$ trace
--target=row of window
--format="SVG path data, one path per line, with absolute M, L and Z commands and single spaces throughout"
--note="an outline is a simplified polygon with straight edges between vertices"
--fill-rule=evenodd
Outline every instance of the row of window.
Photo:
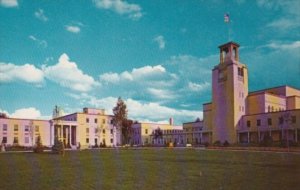
M 88 129 L 90 128 L 86 128 L 86 133 L 88 134 L 90 130 Z M 98 133 L 98 128 L 93 129 L 96 130 L 93 132 Z M 104 129 L 103 129 L 102 132 L 104 135 L 106 130 Z M 113 134 L 113 129 L 110 129 L 110 133 Z
M 90 140 L 89 138 L 86 138 L 86 142 L 87 144 L 91 141 Z M 94 140 L 95 144 L 98 144 L 98 139 L 95 138 Z M 114 144 L 113 143 L 113 138 L 111 138 L 110 141 L 110 143 Z M 102 143 L 105 144 L 105 141 L 104 138 Z
M 275 112 L 279 111 L 283 111 L 286 109 L 279 107 L 281 108 L 275 108 L 272 106 L 268 106 L 268 112 Z
M 291 116 L 291 119 L 288 121 L 291 122 L 292 124 L 296 123 L 296 116 Z M 278 120 L 278 124 L 282 124 L 284 123 L 284 119 L 283 117 L 279 117 Z M 273 122 L 272 123 L 272 118 L 268 118 L 267 121 L 267 125 L 270 126 L 271 126 Z M 257 127 L 261 126 L 262 122 L 261 123 L 261 119 L 257 119 L 256 122 L 256 126 L 259 126 Z M 247 127 L 251 127 L 251 122 L 249 119 L 247 122 Z
M 30 142 L 30 137 L 25 137 L 24 140 L 25 144 L 31 143 Z M 13 144 L 18 144 L 19 142 L 19 141 L 18 137 L 14 137 Z M 5 137 L 2 137 L 2 143 L 7 143 L 7 137 L 3 136 Z M 35 141 L 37 141 L 37 138 L 39 137 L 36 137 Z
M 94 120 L 94 123 L 98 123 L 98 119 L 96 117 Z M 90 119 L 88 118 L 86 118 L 86 123 L 89 123 L 90 121 Z M 105 124 L 106 122 L 106 120 L 104 119 L 102 119 L 102 124 Z M 111 119 L 110 124 L 113 124 L 113 120 L 112 121 Z
M 7 131 L 8 128 L 7 124 L 3 124 L 2 131 Z M 26 125 L 25 126 L 24 131 L 27 132 L 31 131 L 30 130 L 30 126 Z M 19 131 L 19 126 L 18 125 L 14 125 L 14 131 Z M 34 126 L 34 128 L 35 132 L 39 132 L 39 126 Z

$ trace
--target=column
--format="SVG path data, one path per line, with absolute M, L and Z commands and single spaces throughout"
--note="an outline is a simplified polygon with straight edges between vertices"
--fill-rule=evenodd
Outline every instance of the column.
M 237 142 L 239 145 L 240 141 L 240 133 L 237 133 Z
M 58 140 L 62 140 L 63 136 L 63 127 L 64 126 L 60 125 L 60 139 Z
M 250 142 L 250 132 L 248 130 L 247 137 L 248 145 Z
M 72 132 L 72 126 L 70 124 L 69 129 L 69 135 L 70 143 L 71 147 L 73 145 L 72 141 L 73 143 Z
M 201 145 L 203 142 L 203 135 L 201 130 L 200 137 L 201 140 L 200 141 Z

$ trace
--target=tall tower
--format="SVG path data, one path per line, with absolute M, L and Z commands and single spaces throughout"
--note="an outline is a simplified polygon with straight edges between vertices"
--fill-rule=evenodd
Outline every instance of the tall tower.
M 220 52 L 220 63 L 214 67 L 212 74 L 212 92 L 213 96 L 212 101 L 212 120 L 213 138 L 213 142 L 219 141 L 223 144 L 226 140 L 230 143 L 237 143 L 237 129 L 241 116 L 245 114 L 246 106 L 246 99 L 248 95 L 248 73 L 246 65 L 239 63 L 239 44 L 234 42 L 230 42 L 223 45 L 219 46 Z

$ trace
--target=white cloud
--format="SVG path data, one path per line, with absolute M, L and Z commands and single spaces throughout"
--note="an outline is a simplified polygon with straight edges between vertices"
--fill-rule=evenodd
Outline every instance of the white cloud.
M 43 9 L 38 9 L 34 14 L 36 18 L 38 18 L 40 20 L 45 22 L 48 21 L 48 18 L 45 16 L 44 11 Z
M 165 48 L 165 44 L 166 44 L 163 36 L 161 35 L 157 36 L 152 40 L 156 42 L 157 42 L 157 43 L 159 47 L 159 49 L 164 49 Z
M 166 71 L 164 67 L 160 65 L 155 65 L 157 66 L 146 66 L 139 68 L 134 68 L 131 72 L 125 71 L 119 74 L 117 73 L 112 73 L 112 72 L 101 74 L 99 77 L 101 81 L 104 81 L 110 83 L 117 83 L 123 81 L 137 81 L 144 80 L 152 78 L 160 77 L 166 74 Z
M 16 0 L 0 0 L 0 2 L 1 6 L 6 7 L 17 7 L 18 5 L 18 1 Z
M 276 0 L 272 1 L 266 0 L 257 0 L 257 3 L 259 7 L 265 8 L 269 10 L 276 11 L 282 11 L 281 17 L 277 18 L 266 25 L 267 27 L 274 28 L 278 33 L 278 29 L 281 32 L 288 32 L 290 33 L 289 29 L 296 29 L 300 27 L 300 4 L 298 0 L 291 0 L 287 1 L 281 0 Z
M 130 19 L 136 20 L 140 19 L 143 15 L 141 11 L 142 11 L 142 9 L 139 5 L 135 4 L 131 4 L 125 1 L 121 0 L 93 0 L 97 8 L 111 10 L 121 15 L 128 15 Z
M 105 81 L 110 83 L 114 83 L 115 84 L 120 82 L 120 78 L 122 78 L 118 75 L 120 74 L 110 72 L 109 73 L 105 73 L 99 76 L 100 80 Z
M 266 47 L 274 49 L 287 50 L 291 50 L 295 49 L 300 48 L 300 41 L 294 41 L 294 42 L 287 44 L 276 42 L 272 42 L 266 45 L 260 47 Z
M 151 121 L 155 122 L 168 120 L 168 118 L 173 117 L 176 122 L 181 124 L 182 122 L 193 121 L 197 118 L 203 118 L 203 112 L 199 111 L 180 109 L 171 108 L 166 106 L 163 106 L 158 103 L 154 102 L 143 102 L 145 103 L 129 98 L 124 100 L 127 106 L 128 112 L 128 116 L 130 119 L 142 121 Z M 86 99 L 86 103 L 94 107 L 107 109 L 108 114 L 112 114 L 112 108 L 116 105 L 117 99 L 116 97 L 108 97 L 99 99 L 94 96 L 89 95 L 84 93 L 80 95 L 73 96 L 69 95 L 75 99 L 80 98 L 80 100 Z
M 92 88 L 101 85 L 93 79 L 94 78 L 90 76 L 86 74 L 85 74 L 78 68 L 76 63 L 70 61 L 68 55 L 64 53 L 64 54 L 61 55 L 57 64 L 52 66 L 45 66 L 44 65 L 43 70 L 45 74 L 45 77 L 61 85 L 61 86 L 69 88 L 76 91 L 86 92 L 92 90 Z
M 65 26 L 65 29 L 70 32 L 73 33 L 79 33 L 81 29 L 80 28 L 79 26 L 72 25 L 69 25 Z
M 166 89 L 150 88 L 147 89 L 147 90 L 150 94 L 151 95 L 157 98 L 162 99 L 173 99 L 177 97 L 174 93 L 174 92 L 171 91 Z
M 30 107 L 28 108 L 24 108 L 16 110 L 14 110 L 16 111 L 9 116 L 10 117 L 14 118 L 31 119 L 37 119 L 41 117 L 41 112 L 35 108 L 34 107 Z
M 30 34 L 29 39 L 35 42 L 40 46 L 44 48 L 46 48 L 48 44 L 47 43 L 45 40 L 41 40 L 32 35 L 31 36 Z
M 17 65 L 10 63 L 0 63 L 0 82 L 6 82 L 23 81 L 28 83 L 32 83 L 39 84 L 43 83 L 44 79 L 44 75 L 42 71 L 34 66 L 34 65 L 29 64 L 21 65 Z
M 210 85 L 210 83 L 206 82 L 199 84 L 191 82 L 189 82 L 188 85 L 189 90 L 196 92 L 201 92 L 206 90 L 209 89 Z
M 203 113 L 199 111 L 176 109 L 165 106 L 163 106 L 158 103 L 148 102 L 150 103 L 142 103 L 138 101 L 132 99 L 128 99 L 125 101 L 128 107 L 128 113 L 129 117 L 134 119 L 137 120 L 142 120 L 142 121 L 146 119 L 150 120 L 155 121 L 165 120 L 171 117 L 173 117 L 176 122 L 180 123 L 193 120 L 197 118 L 198 117 L 202 118 Z

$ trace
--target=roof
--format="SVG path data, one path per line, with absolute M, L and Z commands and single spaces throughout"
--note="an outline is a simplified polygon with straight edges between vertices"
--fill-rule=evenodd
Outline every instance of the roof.
M 297 89 L 297 88 L 286 85 L 281 85 L 283 86 L 279 86 L 268 88 L 255 91 L 249 92 L 249 95 L 257 94 L 267 91 L 277 89 L 286 87 L 287 88 L 293 88 L 291 89 L 299 90 L 300 92 L 300 89 Z
M 240 45 L 238 43 L 231 41 L 229 42 L 228 42 L 219 46 L 219 48 L 221 48 L 229 45 L 232 44 L 238 47 L 240 47 Z

